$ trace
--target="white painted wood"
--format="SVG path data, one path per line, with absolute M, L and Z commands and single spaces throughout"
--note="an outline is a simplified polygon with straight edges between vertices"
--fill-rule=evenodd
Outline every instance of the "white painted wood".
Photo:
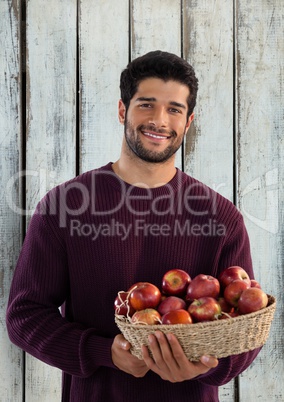
M 131 57 L 134 58 L 153 50 L 161 50 L 171 52 L 180 55 L 181 53 L 181 9 L 179 0 L 157 0 L 154 2 L 150 0 L 136 0 L 132 2 L 131 19 L 132 28 L 131 47 L 132 52 Z
M 102 166 L 108 162 L 117 160 L 120 154 L 121 144 L 123 136 L 123 128 L 118 121 L 118 102 L 120 97 L 119 82 L 121 72 L 128 63 L 129 23 L 129 16 L 128 0 L 112 1 L 113 0 L 95 1 L 81 0 L 79 14 L 79 41 L 80 63 L 80 138 L 81 154 L 80 169 L 86 171 Z
M 27 0 L 27 147 L 27 194 L 27 209 L 32 211 L 39 200 L 53 186 L 70 178 L 75 175 L 76 94 L 76 33 L 77 4 L 76 0 L 52 0 L 48 2 L 41 0 Z M 61 374 L 59 370 L 50 367 L 27 355 L 26 360 L 26 371 L 27 375 L 26 390 L 26 400 L 30 402 L 44 401 L 48 402 L 59 401 L 61 394 Z
M 183 37 L 184 49 L 184 56 L 195 69 L 199 82 L 199 88 L 195 113 L 195 117 L 186 137 L 184 151 L 185 171 L 189 174 L 205 183 L 229 199 L 233 201 L 233 149 L 234 145 L 233 126 L 233 94 L 234 90 L 233 81 L 233 2 L 229 0 L 185 0 L 183 13 L 184 17 Z M 235 379 L 218 389 L 221 402 L 235 402 Z
M 131 19 L 131 60 L 150 51 L 157 50 L 161 50 L 177 54 L 177 55 L 181 56 L 181 2 L 178 0 L 158 0 L 154 1 L 150 0 L 136 0 L 132 2 Z M 176 155 L 176 161 L 175 165 L 181 169 L 182 167 L 182 152 L 180 149 Z
M 76 0 L 65 0 L 59 1 L 53 0 L 47 3 L 43 0 L 28 0 L 27 5 L 27 171 L 27 204 L 29 209 L 33 209 L 41 197 L 53 186 L 75 175 L 75 145 L 76 123 L 76 11 Z
M 199 90 L 195 112 L 195 119 L 189 130 L 185 143 L 185 170 L 190 174 L 215 189 L 229 199 L 233 201 L 233 94 L 234 90 L 233 81 L 233 2 L 229 0 L 184 0 L 184 54 L 188 61 L 194 66 L 199 82 Z
M 0 186 L 1 190 L 0 205 L 0 312 L 0 342 L 1 348 L 0 371 L 0 400 L 10 402 L 22 402 L 23 373 L 22 368 L 22 352 L 12 344 L 8 338 L 5 323 L 6 304 L 8 298 L 11 279 L 21 243 L 22 228 L 21 223 L 21 215 L 15 212 L 14 206 L 19 209 L 21 202 L 21 190 L 19 181 L 16 179 L 17 173 L 20 169 L 21 147 L 21 98 L 20 87 L 21 83 L 20 64 L 20 24 L 21 20 L 20 7 L 20 1 L 0 1 L 0 8 L 0 137 Z
M 238 203 L 245 217 L 251 241 L 255 274 L 266 292 L 275 296 L 279 302 L 269 339 L 253 365 L 241 376 L 240 387 L 240 400 L 246 402 L 253 401 L 284 401 L 283 375 L 284 371 L 283 338 L 284 317 L 283 298 L 284 269 L 283 264 L 283 232 L 284 162 L 283 158 L 284 152 L 283 136 L 284 128 L 283 108 L 284 102 L 283 62 L 284 56 L 284 26 L 283 22 L 284 4 L 282 0 L 271 0 L 252 3 L 246 2 L 238 2 L 237 14 L 238 52 L 238 122 Z

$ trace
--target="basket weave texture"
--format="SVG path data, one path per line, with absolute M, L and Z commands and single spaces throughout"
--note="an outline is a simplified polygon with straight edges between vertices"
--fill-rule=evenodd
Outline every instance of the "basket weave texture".
M 172 333 L 176 335 L 188 359 L 192 361 L 197 361 L 203 355 L 212 355 L 220 358 L 238 354 L 249 351 L 264 345 L 269 335 L 270 328 L 274 315 L 276 307 L 276 301 L 274 297 L 268 295 L 268 306 L 265 308 L 256 312 L 231 318 L 208 322 L 189 324 L 163 325 L 145 325 L 129 323 L 125 317 L 115 315 L 115 321 L 122 334 L 132 344 L 131 353 L 142 360 L 141 345 L 149 346 L 148 335 L 158 330 L 164 333 Z

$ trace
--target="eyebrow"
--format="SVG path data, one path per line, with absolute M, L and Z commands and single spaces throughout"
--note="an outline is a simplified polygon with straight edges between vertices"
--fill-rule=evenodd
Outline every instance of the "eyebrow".
M 139 102 L 143 101 L 150 102 L 154 102 L 158 100 L 154 97 L 139 97 L 137 98 L 136 98 L 135 102 Z M 172 101 L 170 101 L 169 104 L 173 106 L 179 107 L 185 109 L 186 109 L 186 106 L 183 104 L 178 102 Z

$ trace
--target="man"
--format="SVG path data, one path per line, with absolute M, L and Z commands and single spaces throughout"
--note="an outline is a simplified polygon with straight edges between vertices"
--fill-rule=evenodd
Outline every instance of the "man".
M 14 275 L 7 312 L 7 326 L 11 341 L 41 360 L 64 371 L 62 401 L 106 402 L 155 401 L 193 402 L 218 401 L 218 386 L 226 383 L 246 369 L 255 358 L 259 350 L 218 360 L 212 356 L 202 356 L 199 362 L 188 361 L 175 337 L 158 331 L 149 338 L 152 356 L 148 348 L 142 345 L 143 361 L 131 355 L 130 345 L 119 332 L 115 324 L 113 303 L 118 291 L 125 290 L 138 281 L 149 281 L 160 287 L 163 274 L 172 268 L 184 269 L 193 277 L 200 273 L 216 276 L 229 265 L 241 265 L 253 277 L 249 241 L 242 217 L 233 204 L 201 183 L 175 168 L 175 156 L 193 119 L 198 83 L 193 69 L 187 62 L 172 54 L 156 50 L 136 59 L 122 72 L 120 85 L 119 118 L 125 129 L 120 159 L 116 162 L 83 174 L 49 192 L 39 204 L 30 224 Z

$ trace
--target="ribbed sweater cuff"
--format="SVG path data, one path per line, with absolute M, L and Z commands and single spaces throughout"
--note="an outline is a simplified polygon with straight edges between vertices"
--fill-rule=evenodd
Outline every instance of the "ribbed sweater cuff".
M 86 353 L 85 355 L 86 361 L 83 363 L 89 372 L 88 367 L 94 367 L 94 361 L 96 367 L 105 366 L 112 368 L 117 368 L 113 363 L 112 359 L 111 350 L 113 339 L 108 339 L 96 336 L 90 336 L 90 337 L 86 345 Z

